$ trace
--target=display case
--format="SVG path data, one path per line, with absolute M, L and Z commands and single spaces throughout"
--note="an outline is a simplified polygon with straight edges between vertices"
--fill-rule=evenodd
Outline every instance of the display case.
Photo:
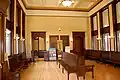
M 49 60 L 57 60 L 57 57 L 56 48 L 49 48 Z

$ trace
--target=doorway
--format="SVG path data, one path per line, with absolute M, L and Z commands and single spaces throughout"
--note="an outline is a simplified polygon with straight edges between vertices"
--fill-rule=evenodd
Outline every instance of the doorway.
M 44 58 L 44 52 L 46 49 L 46 32 L 32 32 L 32 51 L 34 51 L 35 55 L 39 57 L 40 58 Z
M 51 35 L 49 36 L 50 40 L 50 48 L 56 48 L 57 50 L 57 40 L 59 40 L 59 36 L 57 35 Z
M 61 35 L 60 38 L 62 40 L 63 44 L 63 50 L 65 53 L 65 47 L 68 46 L 69 46 L 69 35 Z
M 84 56 L 85 42 L 85 32 L 73 32 L 73 51 L 76 55 L 77 54 L 81 56 Z

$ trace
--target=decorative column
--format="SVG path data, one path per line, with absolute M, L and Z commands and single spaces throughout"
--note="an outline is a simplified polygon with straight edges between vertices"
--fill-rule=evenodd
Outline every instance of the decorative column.
M 91 17 L 89 17 L 88 20 L 88 27 L 86 33 L 87 31 L 88 41 L 87 39 L 88 43 L 87 41 L 88 45 L 88 48 L 91 49 L 92 49 L 92 42 L 91 29 Z
M 100 12 L 98 12 L 97 15 L 97 20 L 98 32 L 98 36 L 97 41 L 98 39 L 99 50 L 101 50 L 101 38 L 100 34 L 101 36 L 100 31 Z
M 113 26 L 114 28 L 113 19 L 113 13 L 112 4 L 110 4 L 109 7 L 109 18 L 110 22 L 109 20 L 110 28 L 110 38 L 109 36 L 110 40 L 110 42 L 111 46 L 110 44 L 111 48 L 111 51 L 114 51 L 115 46 L 114 41 L 115 40 L 114 35 L 114 31 Z
M 16 0 L 14 0 L 14 25 L 13 36 L 14 40 L 13 41 L 13 54 L 16 54 Z

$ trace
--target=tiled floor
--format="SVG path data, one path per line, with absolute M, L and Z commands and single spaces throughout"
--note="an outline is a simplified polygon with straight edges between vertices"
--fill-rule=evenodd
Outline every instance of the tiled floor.
M 56 62 L 51 62 L 37 61 L 36 63 L 32 63 L 29 67 L 28 69 L 22 71 L 21 74 L 21 80 L 67 80 L 67 75 L 66 71 L 65 73 L 62 73 L 60 68 L 58 68 L 58 64 L 57 66 Z M 102 63 L 97 63 L 94 61 L 88 61 L 87 59 L 86 64 L 94 64 L 95 66 L 95 80 L 120 80 L 120 68 L 114 68 L 114 67 L 110 65 L 106 65 Z M 86 80 L 92 80 L 91 73 L 87 73 L 86 76 Z M 76 75 L 74 74 L 70 74 L 70 80 L 77 80 L 76 77 Z

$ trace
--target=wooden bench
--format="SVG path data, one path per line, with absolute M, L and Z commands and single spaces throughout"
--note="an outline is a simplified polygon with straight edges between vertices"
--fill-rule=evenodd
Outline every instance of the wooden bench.
M 62 66 L 62 73 L 64 73 L 64 68 L 67 72 L 68 76 L 68 80 L 69 80 L 69 75 L 72 73 L 76 73 L 78 68 L 77 65 L 80 64 L 84 64 L 85 65 L 85 60 L 81 62 L 83 63 L 78 63 L 78 60 L 82 58 L 76 55 L 77 54 L 63 52 L 62 55 L 62 59 L 57 61 L 59 62 L 59 69 L 61 64 Z M 92 78 L 94 78 L 94 66 L 92 65 L 87 65 L 89 66 L 85 66 L 85 73 L 86 72 L 92 72 Z M 84 77 L 85 79 L 85 76 Z
M 116 65 L 116 64 L 120 64 L 120 52 L 113 52 L 115 53 L 111 53 L 111 55 L 109 61 L 114 64 L 114 68 Z
M 91 50 L 91 53 L 88 57 L 88 58 L 93 60 L 100 61 L 101 55 L 101 51 L 97 50 Z
M 19 72 L 23 69 L 28 67 L 29 62 L 30 61 L 26 58 L 25 53 L 20 53 L 22 54 L 16 54 L 10 57 L 9 58 L 9 68 L 10 66 L 9 75 L 9 80 L 14 80 L 12 79 L 13 77 L 11 76 L 18 74 L 19 74 Z

